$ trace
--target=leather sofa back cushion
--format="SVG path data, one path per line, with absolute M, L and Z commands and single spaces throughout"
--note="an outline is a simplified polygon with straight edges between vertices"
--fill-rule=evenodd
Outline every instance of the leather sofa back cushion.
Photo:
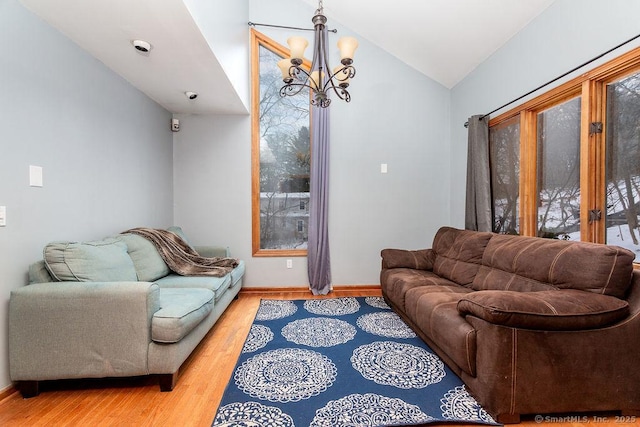
M 128 252 L 134 264 L 139 281 L 147 281 L 152 282 L 158 279 L 166 276 L 170 273 L 170 269 L 163 260 L 157 249 L 152 242 L 141 236 L 129 233 L 118 235 L 116 238 L 123 241 L 127 246 Z
M 124 242 L 114 239 L 106 239 L 101 241 L 87 242 L 54 242 L 45 246 L 43 255 L 46 266 L 53 278 L 58 281 L 89 281 L 100 282 L 123 281 L 137 281 L 136 271 L 132 260 L 127 253 L 127 247 Z
M 447 227 L 442 227 L 435 235 L 432 248 L 436 255 L 433 268 L 433 271 L 440 276 L 464 286 L 469 286 L 473 281 L 480 267 L 483 254 L 488 243 L 493 235 L 492 233 L 463 230 Z
M 434 257 L 434 253 L 431 249 L 413 250 L 391 249 L 383 249 L 381 252 L 383 269 L 408 268 L 419 270 L 431 270 L 433 267 Z
M 473 290 L 509 290 L 525 292 L 558 289 L 576 289 L 623 298 L 631 282 L 634 254 L 630 251 L 619 247 L 587 243 L 495 234 L 488 244 L 484 253 L 481 267 L 472 284 Z
M 527 292 L 501 291 L 483 291 L 467 293 L 458 303 L 458 311 L 463 315 L 472 315 L 483 319 L 491 323 L 515 328 L 558 331 L 581 330 L 603 327 L 626 317 L 629 313 L 629 305 L 626 301 L 614 297 L 576 290 L 555 290 L 553 291 Z

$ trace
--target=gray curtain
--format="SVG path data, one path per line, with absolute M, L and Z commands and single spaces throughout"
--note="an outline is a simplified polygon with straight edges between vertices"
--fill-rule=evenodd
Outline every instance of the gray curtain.
M 492 231 L 492 208 L 490 171 L 488 118 L 481 115 L 471 116 L 468 122 L 468 146 L 467 171 L 465 222 L 465 228 L 470 230 L 485 231 Z
M 328 229 L 329 167 L 329 108 L 323 108 L 316 106 L 311 106 L 312 121 L 310 195 L 308 234 L 308 274 L 311 293 L 315 295 L 327 295 L 331 290 L 331 281 L 330 258 Z M 328 38 L 326 27 L 321 36 L 321 41 L 326 47 Z
M 309 215 L 308 236 L 308 272 L 310 288 L 314 295 L 327 295 L 331 289 L 331 279 L 328 226 L 329 168 L 329 108 L 314 107 L 312 111 L 312 141 Z

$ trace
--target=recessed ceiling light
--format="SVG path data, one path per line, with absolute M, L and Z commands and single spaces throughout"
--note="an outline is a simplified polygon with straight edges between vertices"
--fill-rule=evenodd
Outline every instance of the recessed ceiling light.
M 145 53 L 149 52 L 152 48 L 150 43 L 143 40 L 133 40 L 132 43 L 135 48 L 139 51 Z

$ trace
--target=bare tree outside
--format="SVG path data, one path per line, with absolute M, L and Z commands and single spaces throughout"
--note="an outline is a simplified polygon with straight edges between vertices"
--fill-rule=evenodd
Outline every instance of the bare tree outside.
M 640 74 L 636 74 L 607 86 L 607 121 L 606 144 L 607 154 L 606 177 L 606 195 L 607 205 L 606 213 L 607 243 L 625 247 L 640 255 L 640 229 L 639 225 L 640 205 Z
M 538 204 L 537 233 L 539 237 L 558 238 L 567 240 L 579 238 L 580 222 L 580 133 L 581 99 L 578 97 L 548 109 L 538 114 L 537 123 L 538 175 L 537 181 L 538 195 Z
M 520 227 L 519 222 L 519 190 L 520 168 L 520 128 L 519 115 L 491 128 L 489 132 L 491 172 L 491 180 L 493 204 L 493 231 L 502 234 L 519 234 Z
M 280 97 L 279 90 L 283 84 L 277 62 L 282 58 L 261 45 L 259 54 L 260 62 L 260 90 L 259 113 L 260 139 L 260 249 L 306 249 L 307 239 L 310 167 L 309 96 L 308 91 L 292 97 Z

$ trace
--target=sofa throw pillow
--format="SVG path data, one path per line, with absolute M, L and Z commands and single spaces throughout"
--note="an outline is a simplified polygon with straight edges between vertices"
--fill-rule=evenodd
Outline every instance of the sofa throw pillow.
M 124 241 L 128 249 L 128 253 L 134 264 L 137 274 L 138 280 L 152 282 L 169 274 L 170 270 L 164 261 L 153 243 L 141 236 L 129 233 L 125 233 L 114 238 Z
M 127 253 L 127 247 L 124 242 L 110 238 L 101 241 L 85 242 L 52 242 L 44 248 L 44 260 L 47 268 L 54 279 L 58 281 L 89 281 L 100 282 L 123 281 L 137 281 L 136 271 L 132 260 Z

